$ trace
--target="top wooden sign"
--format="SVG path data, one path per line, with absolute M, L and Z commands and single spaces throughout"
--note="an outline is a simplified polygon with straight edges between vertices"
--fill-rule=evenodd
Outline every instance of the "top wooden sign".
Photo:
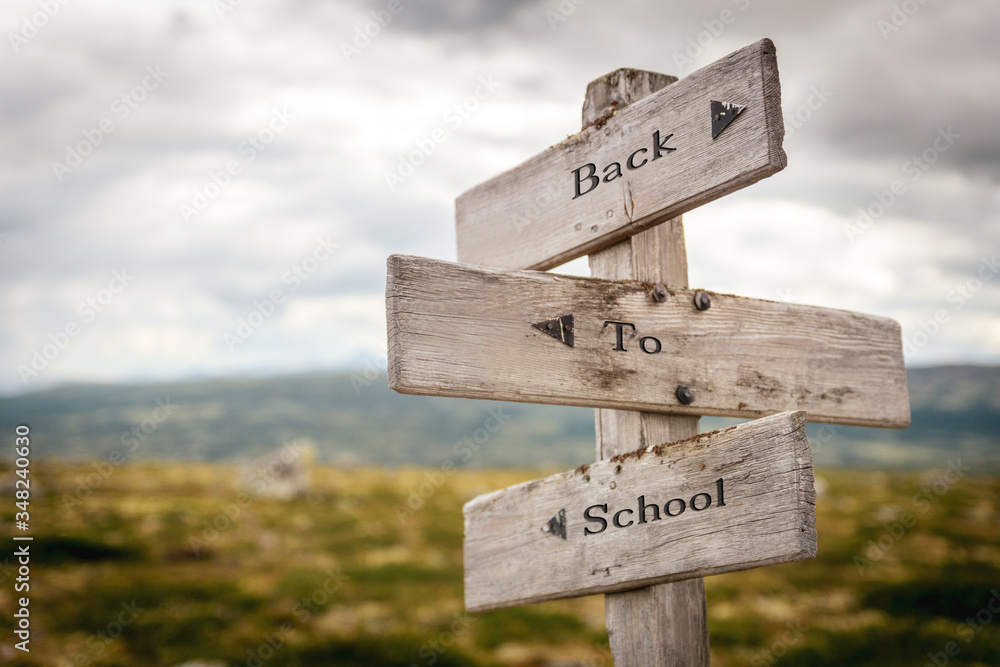
M 784 134 L 775 47 L 767 38 L 724 58 L 594 124 L 509 171 L 464 193 L 456 201 L 458 260 L 464 263 L 515 269 L 548 269 L 611 245 L 631 235 L 776 173 L 787 165 L 781 142 Z

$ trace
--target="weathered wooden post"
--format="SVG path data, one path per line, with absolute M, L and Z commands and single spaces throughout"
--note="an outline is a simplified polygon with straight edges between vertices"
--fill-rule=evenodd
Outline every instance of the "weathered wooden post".
M 688 290 L 681 213 L 773 174 L 785 166 L 778 74 L 773 43 L 763 39 L 679 81 L 661 74 L 620 69 L 590 84 L 584 104 L 583 131 L 457 199 L 459 264 L 402 256 L 388 258 L 389 386 L 403 393 L 595 406 L 599 463 L 483 496 L 466 504 L 466 607 L 475 611 L 604 592 L 612 653 L 618 667 L 709 664 L 703 576 L 810 558 L 816 550 L 812 457 L 804 429 L 805 420 L 897 428 L 910 422 L 899 325 L 891 320 L 841 311 Z M 761 419 L 712 434 L 695 436 L 701 414 Z M 522 269 L 547 269 L 588 253 L 594 278 L 578 278 Z
M 709 640 L 704 579 L 694 579 L 605 595 L 606 623 L 612 655 L 618 667 L 636 665 L 689 665 L 693 667 L 709 665 Z M 688 288 L 686 252 L 682 218 L 678 216 L 589 256 L 592 277 L 644 281 L 676 288 Z M 596 408 L 594 413 L 597 442 L 597 460 L 608 459 L 639 447 L 685 439 L 698 434 L 699 417 Z M 590 83 L 583 104 L 582 128 L 586 127 L 676 81 L 676 77 L 645 71 L 620 69 Z M 650 627 L 657 628 L 657 632 L 648 632 Z

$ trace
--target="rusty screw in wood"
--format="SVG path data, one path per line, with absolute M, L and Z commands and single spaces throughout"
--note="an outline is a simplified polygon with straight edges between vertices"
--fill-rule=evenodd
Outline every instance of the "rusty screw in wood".
M 656 284 L 653 288 L 652 295 L 655 301 L 662 303 L 666 301 L 668 293 L 664 285 L 660 284 Z
M 709 294 L 704 291 L 698 291 L 694 296 L 694 306 L 700 311 L 708 310 L 711 306 L 711 299 Z
M 694 401 L 694 393 L 687 385 L 682 385 L 677 388 L 676 395 L 681 404 L 688 405 Z

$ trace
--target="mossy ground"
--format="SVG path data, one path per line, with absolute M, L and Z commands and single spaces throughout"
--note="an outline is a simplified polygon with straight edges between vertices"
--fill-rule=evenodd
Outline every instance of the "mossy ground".
M 41 461 L 34 463 L 35 496 L 31 499 L 31 653 L 16 652 L 12 647 L 13 569 L 0 573 L 0 662 L 18 665 L 175 665 L 201 658 L 228 665 L 461 666 L 610 665 L 602 597 L 591 597 L 468 616 L 462 608 L 462 504 L 473 496 L 545 474 L 537 471 L 463 471 L 452 474 L 416 511 L 400 513 L 412 491 L 428 478 L 426 470 L 314 467 L 309 495 L 294 501 L 240 498 L 235 466 L 165 463 L 126 464 L 102 478 L 91 464 Z M 818 514 L 819 554 L 815 560 L 708 578 L 707 587 L 713 665 L 925 665 L 954 643 L 948 665 L 1000 665 L 1000 614 L 988 611 L 991 598 L 1000 592 L 1000 478 L 966 475 L 947 485 L 942 471 L 896 474 L 820 469 Z M 10 544 L 15 499 L 7 495 L 0 505 L 4 542 Z

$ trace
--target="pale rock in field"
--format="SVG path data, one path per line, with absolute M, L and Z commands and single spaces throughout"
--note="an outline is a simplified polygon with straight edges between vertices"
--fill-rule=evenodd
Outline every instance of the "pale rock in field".
M 288 501 L 305 495 L 310 487 L 309 469 L 315 458 L 315 447 L 310 439 L 297 439 L 282 445 L 280 449 L 260 457 L 242 467 L 240 473 L 240 486 L 250 494 L 259 497 Z

